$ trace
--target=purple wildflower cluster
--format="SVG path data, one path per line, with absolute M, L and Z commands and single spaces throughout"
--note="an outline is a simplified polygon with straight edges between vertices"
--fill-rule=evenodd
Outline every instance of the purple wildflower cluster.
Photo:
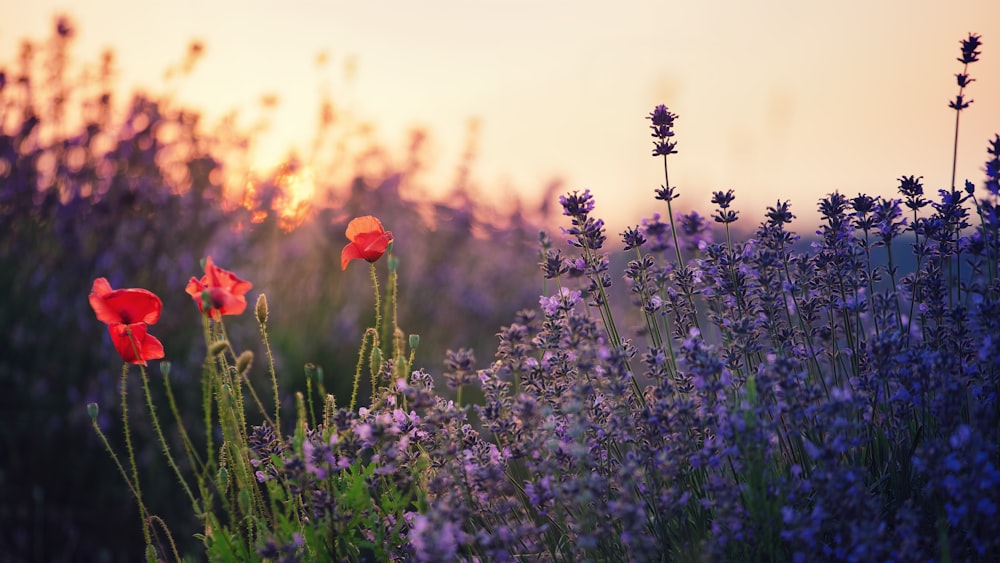
M 272 533 L 258 549 L 258 556 L 281 561 L 296 561 L 305 556 L 327 560 L 397 560 L 411 553 L 410 540 L 422 497 L 420 470 L 428 464 L 426 452 L 419 448 L 427 433 L 419 416 L 400 407 L 396 400 L 407 387 L 400 382 L 400 394 L 388 393 L 382 397 L 378 408 L 361 408 L 357 413 L 343 409 L 330 412 L 322 424 L 314 429 L 301 428 L 295 436 L 279 440 L 272 428 L 266 424 L 252 428 L 247 437 L 256 478 L 272 500 L 285 500 L 282 516 L 289 522 L 309 522 L 309 531 L 304 541 L 299 526 L 272 526 Z M 420 381 L 420 374 L 414 374 L 414 381 Z
M 986 197 L 977 198 L 974 184 L 926 197 L 921 177 L 900 177 L 898 198 L 830 194 L 818 203 L 822 222 L 808 246 L 787 228 L 794 217 L 786 200 L 775 203 L 750 239 L 737 241 L 728 227 L 738 221 L 732 190 L 713 194 L 714 220 L 725 228 L 725 242 L 714 243 L 701 216 L 692 213 L 665 224 L 658 215 L 622 232 L 624 252 L 632 256 L 623 273 L 640 321 L 634 333 L 619 333 L 608 301 L 612 262 L 602 251 L 606 236 L 589 190 L 561 197 L 573 257 L 543 237 L 542 271 L 557 287 L 502 330 L 495 362 L 477 373 L 484 401 L 474 409 L 481 427 L 462 426 L 454 405 L 437 398 L 424 418 L 445 417 L 447 431 L 428 429 L 428 438 L 444 456 L 432 463 L 432 479 L 448 484 L 428 489 L 426 519 L 434 520 L 435 539 L 448 551 L 416 555 L 511 560 L 527 556 L 545 560 L 938 560 L 984 560 L 999 552 L 1000 410 L 996 401 L 1000 364 L 994 351 L 1000 332 L 1000 222 L 996 219 L 996 142 L 988 147 Z M 674 115 L 661 106 L 653 112 L 656 156 L 667 157 Z M 680 194 L 673 189 L 657 198 L 669 202 Z

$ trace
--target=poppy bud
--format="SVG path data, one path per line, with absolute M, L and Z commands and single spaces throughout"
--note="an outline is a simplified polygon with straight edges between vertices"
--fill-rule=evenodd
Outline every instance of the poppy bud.
M 92 402 L 87 404 L 87 410 L 88 414 L 92 420 L 96 420 L 99 412 L 99 408 L 97 403 Z
M 267 300 L 265 294 L 261 293 L 258 297 L 255 310 L 258 322 L 262 325 L 266 323 L 268 316 L 268 307 Z
M 209 348 L 209 355 L 214 357 L 224 352 L 229 346 L 229 342 L 226 340 L 220 340 L 220 341 L 213 342 Z
M 408 338 L 410 350 L 415 350 L 418 348 L 420 340 L 420 334 L 410 334 Z
M 169 374 L 171 369 L 171 362 L 167 361 L 162 361 L 159 363 L 159 367 L 161 374 L 164 378 L 169 378 Z
M 252 351 L 246 350 L 240 354 L 236 361 L 236 369 L 239 374 L 243 374 L 248 371 L 252 363 L 254 355 Z

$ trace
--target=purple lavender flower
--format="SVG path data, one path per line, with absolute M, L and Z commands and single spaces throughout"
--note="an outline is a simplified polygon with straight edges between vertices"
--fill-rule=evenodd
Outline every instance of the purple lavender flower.
M 576 191 L 566 195 L 562 195 L 558 198 L 563 209 L 563 214 L 574 219 L 579 218 L 585 218 L 590 212 L 594 210 L 595 203 L 589 189 L 585 189 L 582 194 Z
M 979 56 L 981 53 L 977 50 L 981 45 L 981 35 L 970 33 L 968 38 L 961 40 L 961 46 L 962 56 L 956 60 L 967 65 L 979 60 Z
M 717 222 L 727 224 L 735 222 L 738 216 L 738 212 L 734 210 L 729 209 L 735 198 L 734 191 L 731 189 L 725 192 L 719 191 L 713 192 L 711 202 L 718 205 L 719 209 L 713 215 L 713 219 Z
M 669 139 L 674 136 L 673 125 L 677 116 L 669 111 L 667 107 L 661 104 L 655 107 L 653 111 L 646 117 L 652 121 L 650 127 L 652 131 L 651 135 L 655 140 L 652 156 L 665 156 L 676 153 L 676 142 Z
M 645 244 L 646 240 L 637 227 L 631 227 L 622 232 L 622 239 L 624 243 L 624 250 L 626 251 L 638 248 Z
M 654 213 L 651 218 L 644 218 L 642 221 L 642 229 L 646 238 L 650 241 L 649 250 L 653 252 L 661 252 L 671 248 L 671 228 L 669 224 L 661 221 L 659 213 Z

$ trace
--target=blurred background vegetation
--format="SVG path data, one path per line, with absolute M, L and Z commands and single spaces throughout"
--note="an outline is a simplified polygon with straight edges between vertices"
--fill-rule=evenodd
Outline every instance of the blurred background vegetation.
M 117 95 L 114 52 L 78 66 L 69 64 L 75 29 L 70 18 L 56 17 L 50 38 L 24 41 L 18 59 L 0 64 L 0 555 L 6 561 L 135 561 L 142 548 L 138 514 L 117 471 L 91 430 L 85 404 L 100 404 L 99 423 L 122 452 L 119 386 L 121 362 L 86 301 L 93 279 L 106 276 L 114 287 L 142 287 L 157 293 L 165 304 L 160 322 L 150 331 L 164 342 L 176 393 L 189 428 L 198 428 L 202 342 L 199 312 L 183 289 L 206 255 L 254 284 L 247 314 L 226 319 L 236 349 L 253 349 L 258 362 L 251 372 L 261 390 L 269 386 L 252 304 L 263 291 L 270 304 L 269 330 L 286 408 L 296 390 L 304 390 L 303 365 L 309 361 L 324 367 L 327 387 L 346 405 L 361 335 L 372 320 L 372 291 L 366 267 L 338 268 L 346 223 L 354 216 L 374 213 L 395 235 L 394 254 L 400 258 L 400 326 L 421 336 L 416 364 L 438 374 L 447 348 L 472 347 L 482 363 L 492 358 L 496 333 L 520 308 L 535 305 L 543 283 L 536 267 L 538 228 L 556 222 L 550 210 L 560 183 L 539 187 L 541 205 L 528 206 L 511 195 L 503 210 L 481 204 L 469 179 L 475 156 L 475 124 L 471 122 L 469 148 L 457 161 L 454 185 L 432 198 L 418 180 L 426 161 L 427 131 L 411 131 L 409 148 L 394 152 L 373 140 L 361 125 L 340 113 L 334 99 L 323 100 L 309 155 L 290 154 L 283 165 L 264 174 L 254 170 L 247 154 L 261 127 L 239 127 L 235 118 L 207 126 L 196 111 L 177 105 L 168 93 Z M 158 449 L 147 419 L 136 414 L 133 425 L 147 503 L 166 520 L 185 549 L 198 549 L 190 534 L 199 531 Z M 195 41 L 182 59 L 172 80 L 182 80 L 206 49 Z M 134 370 L 130 398 L 131 413 L 144 412 Z M 154 392 L 160 392 L 156 362 L 150 364 Z M 263 111 L 277 101 L 263 97 Z

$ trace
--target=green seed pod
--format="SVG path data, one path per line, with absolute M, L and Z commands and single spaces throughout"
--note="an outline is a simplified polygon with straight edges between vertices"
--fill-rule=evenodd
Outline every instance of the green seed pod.
M 92 420 L 96 420 L 99 412 L 99 408 L 97 403 L 92 402 L 87 404 L 87 411 L 89 415 Z
M 409 334 L 408 340 L 409 346 L 411 350 L 415 350 L 418 348 L 420 340 L 420 334 Z
M 159 363 L 159 367 L 161 374 L 164 378 L 169 378 L 169 375 L 171 367 L 171 362 L 164 360 Z

